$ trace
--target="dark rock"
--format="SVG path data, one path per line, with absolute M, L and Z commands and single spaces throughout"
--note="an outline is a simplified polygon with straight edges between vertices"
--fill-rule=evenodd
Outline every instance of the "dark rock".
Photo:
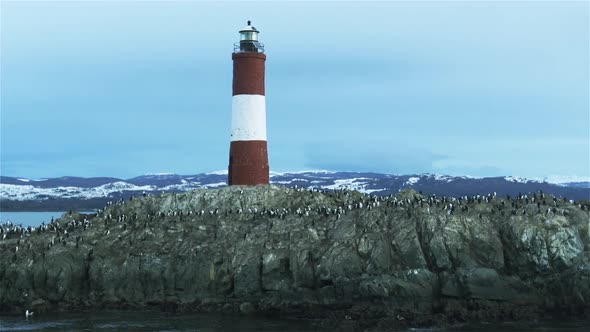
M 245 314 L 252 314 L 256 312 L 256 308 L 255 307 L 252 303 L 248 302 L 244 302 L 239 307 L 241 312 Z
M 425 197 L 413 191 L 403 191 L 397 197 L 378 198 L 351 191 L 322 192 L 294 190 L 271 185 L 255 187 L 237 187 L 144 197 L 113 204 L 95 216 L 67 214 L 43 231 L 9 233 L 5 240 L 0 240 L 0 311 L 39 310 L 102 308 L 157 308 L 171 312 L 187 310 L 278 314 L 325 319 L 322 326 L 346 329 L 359 329 L 374 326 L 390 329 L 474 320 L 531 319 L 558 313 L 568 317 L 588 315 L 590 303 L 590 213 L 571 203 L 544 197 L 552 206 L 537 206 L 538 202 L 492 197 L 461 201 L 439 197 Z M 498 212 L 513 205 L 519 208 L 516 214 Z

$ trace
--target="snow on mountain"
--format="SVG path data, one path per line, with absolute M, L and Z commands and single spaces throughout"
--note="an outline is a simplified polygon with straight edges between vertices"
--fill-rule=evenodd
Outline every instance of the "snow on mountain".
M 512 176 L 508 176 L 503 178 L 507 181 L 513 182 L 524 183 L 525 183 L 529 181 L 528 179 L 522 177 Z
M 221 170 L 215 171 L 208 173 L 204 173 L 207 175 L 226 175 L 228 174 L 228 170 L 226 168 L 225 170 Z
M 416 184 L 416 183 L 421 180 L 420 179 L 419 177 L 410 177 L 404 184 L 404 185 L 409 186 Z
M 219 183 L 215 183 L 207 184 L 203 185 L 204 188 L 216 188 L 225 186 L 228 184 L 225 182 L 217 182 Z
M 437 181 L 450 182 L 460 179 L 479 179 L 478 177 L 466 176 L 454 176 L 435 174 L 427 174 L 428 177 Z
M 282 172 L 270 171 L 270 176 L 282 176 L 286 175 L 305 174 L 334 174 L 339 172 L 330 171 L 326 170 L 305 170 L 303 171 L 286 171 Z
M 322 186 L 323 189 L 333 190 L 344 189 L 349 189 L 353 190 L 362 191 L 366 190 L 366 186 L 368 182 L 362 180 L 371 180 L 367 178 L 352 178 L 350 179 L 340 179 L 334 180 L 334 184 Z
M 294 178 L 286 181 L 276 180 L 272 180 L 271 179 L 272 183 L 279 184 L 290 184 L 294 182 L 309 182 L 311 181 L 310 180 L 302 178 Z M 319 183 L 319 181 L 312 181 L 310 182 L 314 182 Z M 271 177 L 272 179 L 272 176 Z
M 101 197 L 109 197 L 111 194 L 126 191 L 151 191 L 156 188 L 153 186 L 138 186 L 120 181 L 91 188 L 75 187 L 65 187 L 61 186 L 53 188 L 45 188 L 26 185 L 0 184 L 0 198 L 11 200 L 33 200 L 55 198 L 74 198 L 87 199 Z
M 570 176 L 551 175 L 544 178 L 543 181 L 544 182 L 552 183 L 557 184 L 580 183 L 590 183 L 590 176 L 576 176 L 578 175 Z
M 335 172 L 319 170 L 315 171 L 281 172 L 271 172 L 271 183 L 279 184 L 287 187 L 314 188 L 329 190 L 350 189 L 369 194 L 387 195 L 409 187 L 430 194 L 454 196 L 478 194 L 484 194 L 495 191 L 500 195 L 513 195 L 523 192 L 533 192 L 539 190 L 556 195 L 576 199 L 590 199 L 590 182 L 567 183 L 558 185 L 514 176 L 483 178 L 429 174 L 399 175 L 362 172 Z M 39 201 L 61 199 L 77 199 L 81 200 L 119 198 L 138 195 L 145 191 L 151 193 L 188 191 L 198 189 L 222 187 L 226 185 L 227 170 L 191 175 L 181 175 L 170 173 L 148 174 L 125 180 L 114 178 L 93 178 L 65 177 L 35 181 L 28 178 L 0 176 L 0 201 Z

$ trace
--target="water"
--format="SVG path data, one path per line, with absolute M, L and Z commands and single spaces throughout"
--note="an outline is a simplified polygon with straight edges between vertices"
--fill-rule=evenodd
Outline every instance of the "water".
M 21 224 L 25 226 L 38 227 L 44 222 L 47 224 L 50 222 L 52 217 L 56 219 L 62 216 L 66 212 L 58 211 L 52 212 L 0 212 L 0 223 L 4 223 L 9 221 L 15 224 Z M 83 213 L 95 213 L 92 211 L 87 212 L 80 212 Z
M 29 318 L 10 316 L 0 316 L 0 331 L 124 331 L 196 331 L 209 332 L 250 331 L 263 331 L 267 332 L 274 331 L 286 332 L 305 331 L 320 331 L 320 327 L 314 326 L 313 321 L 305 321 L 226 315 L 209 313 L 205 314 L 192 313 L 176 314 L 157 312 L 137 312 L 119 311 L 117 312 L 80 313 L 65 313 L 45 314 Z
M 589 330 L 590 326 L 590 321 L 582 321 L 578 320 L 572 321 L 560 321 L 552 320 L 554 321 L 526 322 L 512 322 L 490 323 L 468 324 L 459 325 L 443 329 L 411 329 L 411 331 L 441 331 L 464 332 L 537 332 L 585 332 Z
M 185 313 L 179 314 L 144 311 L 139 312 L 129 311 L 101 311 L 82 313 L 50 313 L 36 314 L 32 317 L 27 319 L 22 316 L 0 316 L 0 331 L 120 331 L 124 330 L 139 331 L 190 331 L 213 332 L 253 331 L 270 332 L 338 331 L 341 329 L 328 329 L 321 327 L 318 321 L 308 320 L 298 320 L 218 314 L 214 313 Z M 444 328 L 415 328 L 407 331 L 415 331 L 490 332 L 494 331 L 519 332 L 586 332 L 590 326 L 590 321 L 545 321 L 543 322 L 519 322 L 468 324 L 460 325 Z

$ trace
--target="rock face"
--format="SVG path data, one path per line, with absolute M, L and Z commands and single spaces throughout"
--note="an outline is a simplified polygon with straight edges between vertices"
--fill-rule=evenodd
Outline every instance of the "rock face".
M 66 308 L 128 308 L 156 306 L 166 310 L 224 310 L 246 313 L 267 312 L 367 322 L 383 327 L 474 319 L 519 319 L 540 316 L 547 312 L 581 316 L 590 312 L 590 217 L 587 208 L 540 194 L 533 194 L 512 199 L 489 196 L 460 199 L 423 196 L 413 191 L 405 191 L 394 197 L 378 198 L 351 191 L 313 192 L 269 185 L 256 187 L 235 187 L 142 197 L 110 205 L 96 215 L 65 215 L 46 229 L 27 232 L 9 230 L 7 238 L 0 241 L 0 311 L 32 309 L 39 311 Z

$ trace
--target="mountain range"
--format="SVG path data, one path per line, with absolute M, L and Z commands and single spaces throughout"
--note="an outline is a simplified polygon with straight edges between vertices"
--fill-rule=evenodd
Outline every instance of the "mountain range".
M 216 188 L 226 186 L 227 172 L 219 171 L 192 175 L 182 175 L 166 173 L 144 175 L 128 179 L 122 179 L 110 177 L 96 177 L 88 178 L 67 176 L 58 178 L 34 179 L 0 176 L 0 211 L 28 211 L 37 210 L 42 211 L 101 208 L 109 201 L 145 194 L 157 194 L 163 192 L 181 192 L 197 189 Z M 551 183 L 512 176 L 479 178 L 463 176 L 451 176 L 431 174 L 400 175 L 376 173 L 356 172 L 303 171 L 281 173 L 271 172 L 271 182 L 288 187 L 313 188 L 328 190 L 336 190 L 345 188 L 376 195 L 388 195 L 406 188 L 412 188 L 425 194 L 433 194 L 441 196 L 461 196 L 484 195 L 495 192 L 499 195 L 514 195 L 540 191 L 560 197 L 576 200 L 590 200 L 590 182 Z

